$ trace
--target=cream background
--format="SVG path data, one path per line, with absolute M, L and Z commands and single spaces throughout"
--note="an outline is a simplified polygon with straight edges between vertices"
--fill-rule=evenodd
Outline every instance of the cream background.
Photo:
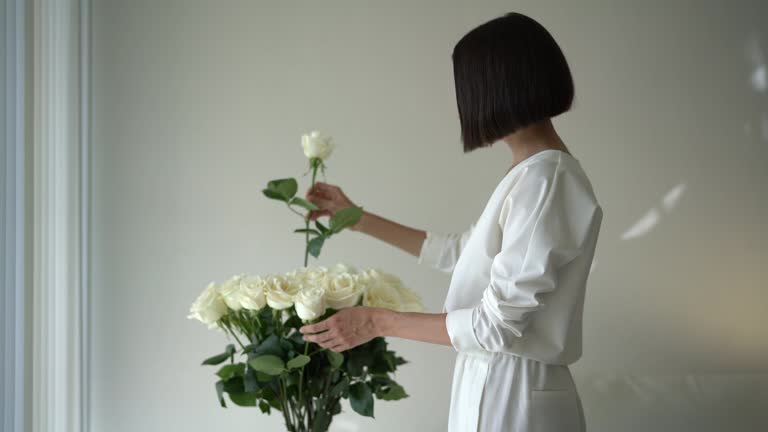
M 573 367 L 591 431 L 743 431 L 768 429 L 768 248 L 768 203 L 764 189 L 768 176 L 768 95 L 764 84 L 768 49 L 768 3 L 758 1 L 596 2 L 543 1 L 423 2 L 93 0 L 93 292 L 92 431 L 149 431 L 280 430 L 280 418 L 238 408 L 219 409 L 215 399 L 213 371 L 198 364 L 226 344 L 222 336 L 184 318 L 189 304 L 208 281 L 243 272 L 285 271 L 301 264 L 302 240 L 289 232 L 296 224 L 285 209 L 261 196 L 260 190 L 268 179 L 301 174 L 305 168 L 299 145 L 300 134 L 319 127 L 334 135 L 340 148 L 329 161 L 328 181 L 343 185 L 349 196 L 367 209 L 406 224 L 441 231 L 461 231 L 474 220 L 512 158 L 503 144 L 464 156 L 460 149 L 450 56 L 454 43 L 471 28 L 506 11 L 521 11 L 541 21 L 561 44 L 574 72 L 577 94 L 574 110 L 556 121 L 559 130 L 590 176 L 605 214 L 586 304 L 584 357 Z M 391 343 L 411 362 L 398 374 L 412 398 L 397 403 L 377 402 L 375 422 L 348 411 L 335 419 L 332 431 L 445 430 L 453 359 L 453 349 L 395 340 Z M 416 265 L 414 257 L 350 232 L 327 244 L 321 262 L 347 261 L 360 266 L 381 266 L 399 275 L 422 294 L 430 311 L 440 311 L 449 277 Z

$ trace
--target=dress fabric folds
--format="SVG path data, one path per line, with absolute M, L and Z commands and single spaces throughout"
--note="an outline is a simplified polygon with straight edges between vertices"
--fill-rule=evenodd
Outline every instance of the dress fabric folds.
M 419 262 L 452 274 L 444 306 L 447 330 L 457 354 L 453 380 L 448 427 L 449 432 L 495 431 L 528 432 L 585 431 L 585 422 L 580 400 L 568 366 L 580 358 L 582 341 L 582 315 L 585 292 L 602 219 L 602 211 L 586 174 L 577 158 L 558 150 L 544 150 L 533 155 L 514 166 L 500 181 L 478 219 L 464 233 L 444 234 L 428 231 L 418 258 Z

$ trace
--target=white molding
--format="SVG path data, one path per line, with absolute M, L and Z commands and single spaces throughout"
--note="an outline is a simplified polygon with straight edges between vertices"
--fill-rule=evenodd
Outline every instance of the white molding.
M 81 432 L 87 432 L 91 430 L 90 426 L 91 388 L 90 384 L 91 334 L 90 256 L 91 174 L 91 153 L 90 149 L 91 137 L 91 47 L 92 43 L 91 32 L 91 0 L 80 0 L 79 5 L 80 29 L 80 71 L 79 75 L 80 105 L 80 210 L 80 273 L 81 277 L 80 292 L 80 322 L 81 352 L 80 375 L 81 400 L 80 404 L 81 422 Z
M 25 255 L 26 246 L 25 229 L 25 208 L 27 188 L 25 182 L 25 47 L 25 0 L 3 0 L 0 8 L 4 9 L 5 55 L 2 64 L 5 68 L 4 93 L 5 115 L 2 121 L 5 126 L 2 147 L 5 165 L 2 169 L 4 191 L 1 195 L 0 209 L 2 213 L 0 231 L 0 249 L 3 253 L 0 264 L 0 305 L 0 318 L 2 362 L 0 393 L 3 403 L 0 409 L 0 429 L 9 432 L 23 432 L 25 428 L 25 402 L 26 398 L 25 367 L 26 363 L 25 336 L 25 274 L 26 270 Z
M 88 348 L 87 307 L 88 301 L 87 278 L 88 204 L 88 79 L 89 59 L 88 2 L 79 0 L 34 0 L 33 11 L 34 68 L 33 89 L 34 96 L 33 183 L 33 341 L 32 432 L 84 432 L 87 425 Z

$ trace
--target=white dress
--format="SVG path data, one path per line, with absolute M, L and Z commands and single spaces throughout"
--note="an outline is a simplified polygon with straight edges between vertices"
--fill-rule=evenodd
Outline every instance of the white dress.
M 444 307 L 447 328 L 452 344 L 458 353 L 454 372 L 448 428 L 449 432 L 536 431 L 585 431 L 585 423 L 581 403 L 568 367 L 581 356 L 582 312 L 586 285 L 602 219 L 602 212 L 589 181 L 578 160 L 569 154 L 558 150 L 543 150 L 518 163 L 500 181 L 479 218 L 466 232 L 459 234 L 428 233 L 417 261 L 453 273 Z

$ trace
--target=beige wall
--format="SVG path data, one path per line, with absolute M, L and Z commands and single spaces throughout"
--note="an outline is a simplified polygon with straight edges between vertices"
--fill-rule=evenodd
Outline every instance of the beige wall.
M 591 177 L 605 214 L 586 306 L 584 356 L 574 367 L 592 431 L 699 430 L 753 430 L 768 428 L 768 265 L 768 201 L 764 190 L 768 176 L 768 98 L 764 76 L 768 53 L 768 2 L 656 1 L 316 2 L 93 0 L 93 289 L 94 325 L 92 409 L 93 431 L 206 431 L 240 427 L 280 430 L 279 416 L 265 417 L 253 410 L 217 408 L 212 371 L 198 366 L 201 359 L 223 347 L 223 337 L 185 319 L 187 307 L 206 282 L 244 271 L 259 273 L 287 270 L 301 264 L 301 244 L 284 209 L 260 196 L 265 181 L 304 172 L 298 136 L 317 127 L 334 134 L 340 148 L 329 162 L 328 180 L 341 185 L 363 207 L 412 226 L 444 231 L 461 231 L 475 219 L 512 157 L 502 145 L 465 156 L 460 151 L 450 55 L 454 43 L 473 26 L 512 9 L 532 15 L 550 29 L 570 60 L 578 91 L 574 110 L 555 123 Z M 444 431 L 454 355 L 452 349 L 397 340 L 392 343 L 410 362 L 399 375 L 412 397 L 399 403 L 376 403 L 376 422 L 347 413 L 335 419 L 334 431 Z M 365 237 L 349 232 L 328 245 L 321 262 L 348 261 L 361 266 L 382 266 L 396 273 L 422 294 L 430 311 L 440 311 L 449 277 L 416 265 L 415 259 Z

